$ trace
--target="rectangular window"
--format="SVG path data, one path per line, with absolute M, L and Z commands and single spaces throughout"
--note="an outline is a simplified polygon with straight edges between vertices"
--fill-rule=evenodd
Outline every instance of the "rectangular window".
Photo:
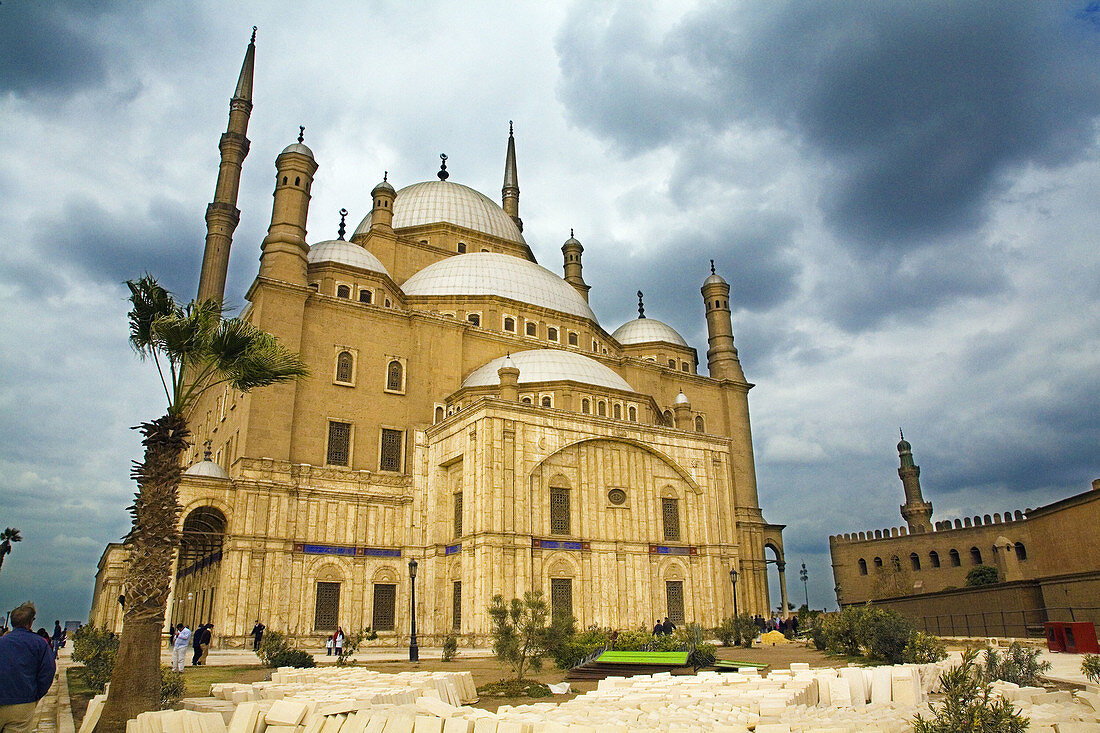
M 550 488 L 550 533 L 556 535 L 570 535 L 570 505 L 569 490 L 562 488 Z
M 552 616 L 556 616 L 564 614 L 573 615 L 572 584 L 571 579 L 567 578 L 551 578 L 551 610 Z
M 318 582 L 316 589 L 315 620 L 314 630 L 329 631 L 336 629 L 339 615 L 340 582 Z
M 452 629 L 456 631 L 460 630 L 461 626 L 461 581 L 453 581 L 452 606 Z
M 326 455 L 326 465 L 348 466 L 350 457 L 350 445 L 352 425 L 346 422 L 329 421 L 327 454 Z
M 461 491 L 454 494 L 454 534 L 455 538 L 461 537 L 463 533 L 463 495 Z
M 399 472 L 401 468 L 402 448 L 402 431 L 398 430 L 383 428 L 381 432 L 381 442 L 379 470 L 384 471 Z
M 395 627 L 396 585 L 392 584 L 374 584 L 373 589 L 373 603 L 372 628 L 376 631 L 393 631 Z
M 669 541 L 680 541 L 681 537 L 680 528 L 680 522 L 678 506 L 678 500 L 673 498 L 662 498 L 662 510 L 663 530 L 664 540 Z
M 667 616 L 675 625 L 682 626 L 684 623 L 684 606 L 683 581 L 666 581 L 667 612 Z

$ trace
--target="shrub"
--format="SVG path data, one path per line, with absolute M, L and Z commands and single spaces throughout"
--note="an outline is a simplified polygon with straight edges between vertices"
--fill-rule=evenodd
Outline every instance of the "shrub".
M 571 669 L 599 650 L 610 645 L 610 631 L 599 627 L 591 627 L 583 632 L 572 634 L 550 651 L 551 655 L 559 669 Z
M 731 646 L 739 641 L 739 635 L 737 631 L 737 619 L 733 617 L 727 617 L 722 620 L 718 626 L 713 629 L 713 634 L 721 643 L 725 647 Z
M 176 671 L 166 665 L 161 665 L 160 669 L 161 681 L 161 709 L 168 709 L 174 707 L 183 697 L 185 693 L 185 687 L 182 673 Z
M 975 666 L 976 651 L 969 650 L 964 653 L 962 663 L 941 675 L 944 698 L 937 709 L 935 702 L 929 705 L 935 718 L 926 721 L 919 713 L 914 721 L 913 733 L 957 733 L 961 731 L 976 733 L 1024 733 L 1030 722 L 1016 711 L 1009 700 L 1002 698 L 994 698 L 990 685 L 981 681 L 981 673 Z
M 990 648 L 985 649 L 985 658 L 984 681 L 1001 680 L 1023 686 L 1033 686 L 1037 684 L 1042 673 L 1051 669 L 1052 665 L 1049 661 L 1039 661 L 1042 652 L 1038 649 L 1023 646 L 1018 642 L 1013 642 L 1002 656 L 998 650 Z
M 725 646 L 738 645 L 748 649 L 758 633 L 758 628 L 752 615 L 747 613 L 743 613 L 736 617 L 726 617 L 713 631 L 714 636 Z
M 864 612 L 864 607 L 848 607 L 826 618 L 824 625 L 824 629 L 826 640 L 826 650 L 833 653 L 854 656 L 861 655 L 860 641 L 857 637 L 857 628 Z
M 268 668 L 278 666 L 271 663 L 272 659 L 280 653 L 290 650 L 290 647 L 285 635 L 279 631 L 266 630 L 261 640 L 260 648 L 255 652 L 260 659 L 262 665 Z
M 903 652 L 903 663 L 930 663 L 942 660 L 947 657 L 946 645 L 937 636 L 914 630 L 911 634 Z
M 336 666 L 348 666 L 350 658 L 359 648 L 364 640 L 372 640 L 377 638 L 377 633 L 369 628 L 352 633 L 345 636 L 341 651 L 336 660 Z
M 967 574 L 965 584 L 967 586 L 980 586 L 994 584 L 1000 582 L 1000 575 L 997 567 L 982 565 L 978 565 L 970 570 Z
M 84 664 L 83 677 L 86 684 L 97 693 L 101 693 L 110 680 L 118 648 L 118 638 L 107 630 L 88 625 L 80 628 L 73 635 L 73 647 L 72 660 Z
M 819 651 L 824 651 L 827 647 L 826 624 L 827 616 L 821 615 L 814 618 L 811 624 L 810 631 L 811 639 L 815 647 Z
M 511 666 L 517 681 L 523 681 L 525 672 L 541 670 L 542 658 L 547 653 L 548 635 L 548 607 L 539 592 L 526 592 L 522 600 L 514 598 L 506 605 L 502 596 L 494 596 L 488 610 L 492 625 L 491 635 L 493 642 L 493 651 L 498 660 Z
M 756 624 L 754 617 L 748 613 L 741 613 L 736 620 L 736 627 L 738 635 L 738 642 L 742 648 L 751 648 L 753 641 L 759 633 L 759 629 Z
M 442 647 L 442 661 L 447 662 L 453 661 L 458 653 L 458 647 L 457 638 L 453 633 L 445 637 Z
M 911 622 L 893 610 L 870 607 L 863 610 L 856 627 L 856 639 L 868 657 L 891 664 L 896 664 L 902 661 L 905 649 L 914 630 Z
M 1083 659 L 1082 664 L 1082 672 L 1087 679 L 1094 683 L 1100 683 L 1100 656 L 1092 654 L 1086 654 Z
M 269 658 L 269 662 L 265 666 L 274 668 L 283 667 L 288 667 L 309 668 L 315 666 L 315 659 L 308 653 L 299 649 L 285 649 L 278 652 Z
M 613 647 L 615 650 L 626 651 L 643 651 L 648 649 L 652 641 L 653 637 L 649 631 L 635 630 L 627 630 L 619 633 L 614 642 Z

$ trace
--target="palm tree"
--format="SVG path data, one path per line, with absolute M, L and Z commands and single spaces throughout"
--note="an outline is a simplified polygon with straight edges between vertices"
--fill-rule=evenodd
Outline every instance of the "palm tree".
M 12 543 L 22 541 L 20 531 L 16 528 L 8 527 L 0 533 L 0 568 L 2 568 L 5 556 L 11 553 L 12 549 Z
M 132 308 L 129 316 L 130 344 L 142 360 L 151 358 L 156 366 L 167 398 L 166 415 L 137 427 L 143 437 L 144 461 L 135 461 L 131 473 L 139 488 L 131 507 L 132 527 L 124 542 L 130 551 L 125 581 L 126 603 L 120 640 L 108 696 L 98 728 L 101 733 L 123 733 L 126 722 L 140 712 L 160 708 L 160 649 L 173 557 L 179 543 L 178 489 L 182 472 L 181 459 L 189 438 L 185 414 L 205 391 L 227 384 L 239 392 L 307 376 L 308 371 L 298 355 L 285 349 L 275 337 L 238 318 L 224 319 L 220 302 L 212 300 L 181 306 L 149 275 L 128 283 Z

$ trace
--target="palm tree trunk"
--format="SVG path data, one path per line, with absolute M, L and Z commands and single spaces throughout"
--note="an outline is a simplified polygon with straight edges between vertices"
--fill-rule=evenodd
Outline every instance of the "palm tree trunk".
M 178 519 L 179 515 L 178 490 L 181 474 L 180 457 L 187 444 L 188 433 L 185 420 L 181 416 L 168 414 L 151 423 L 144 423 L 137 428 L 144 436 L 145 455 L 142 463 L 135 462 L 132 475 L 140 488 L 130 509 L 134 524 L 124 543 L 130 552 L 124 589 L 125 605 L 122 631 L 106 704 L 96 730 L 100 733 L 125 733 L 126 721 L 145 711 L 160 709 L 161 689 L 160 667 L 161 637 L 171 577 L 171 565 L 179 542 Z

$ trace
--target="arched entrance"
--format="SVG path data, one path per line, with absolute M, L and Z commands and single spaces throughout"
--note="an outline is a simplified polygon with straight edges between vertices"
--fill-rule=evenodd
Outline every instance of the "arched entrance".
M 201 506 L 190 511 L 184 519 L 181 534 L 176 576 L 174 607 L 170 615 L 173 622 L 182 622 L 193 628 L 199 624 L 212 622 L 219 572 L 226 527 L 226 517 L 217 507 Z
M 774 571 L 777 580 L 780 596 L 777 604 L 770 596 L 770 590 L 773 586 L 769 581 L 769 608 L 773 609 L 777 607 L 781 609 L 780 614 L 782 618 L 788 618 L 790 614 L 785 576 L 785 569 L 786 565 L 781 544 L 769 538 L 765 543 L 765 550 L 766 562 L 769 566 L 768 571 L 769 577 Z

